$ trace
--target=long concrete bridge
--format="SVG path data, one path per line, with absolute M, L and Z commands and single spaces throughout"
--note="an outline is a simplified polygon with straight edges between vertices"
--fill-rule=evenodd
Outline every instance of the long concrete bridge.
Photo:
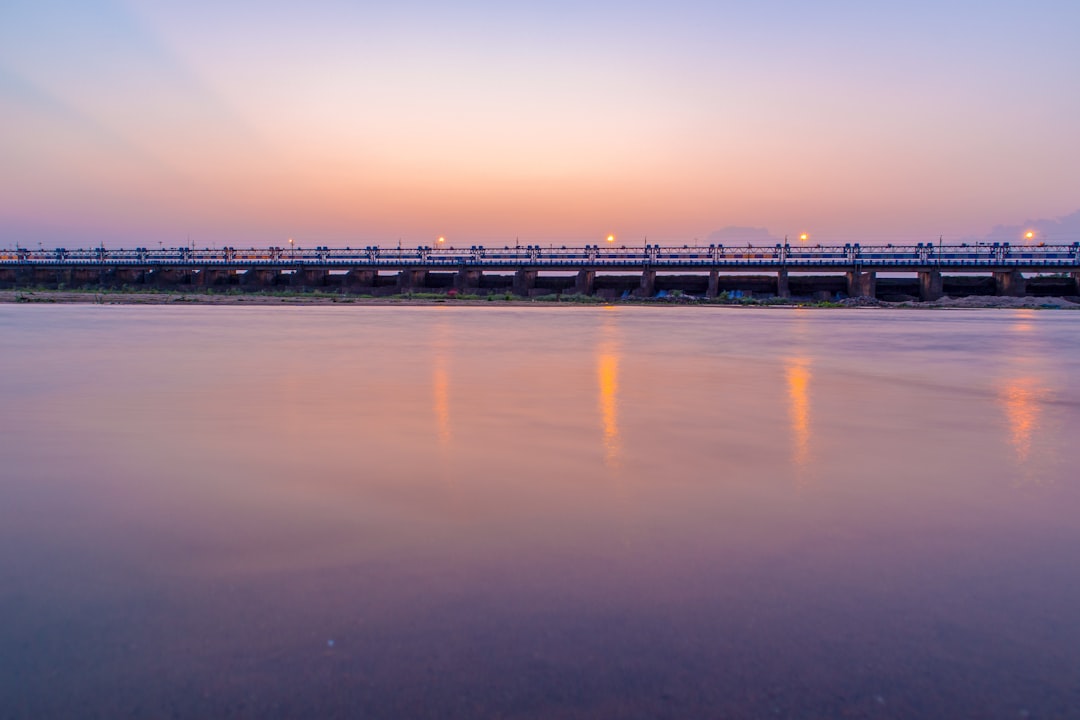
M 411 292 L 514 293 L 524 296 L 571 293 L 650 297 L 670 290 L 708 297 L 721 295 L 832 298 L 854 296 L 936 299 L 944 295 L 1080 295 L 1080 243 L 1056 245 L 950 244 L 921 243 L 913 245 L 879 245 L 807 246 L 803 245 L 683 247 L 590 245 L 578 247 L 528 245 L 499 247 L 335 248 L 197 249 L 185 247 L 153 249 L 30 249 L 0 250 L 0 288 L 139 288 L 266 291 L 285 288 L 380 295 Z

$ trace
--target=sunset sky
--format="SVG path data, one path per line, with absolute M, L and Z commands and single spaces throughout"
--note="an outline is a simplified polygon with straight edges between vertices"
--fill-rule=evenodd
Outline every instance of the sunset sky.
M 594 242 L 612 232 L 625 242 L 679 242 L 740 235 L 762 240 L 806 231 L 820 241 L 896 242 L 1012 235 L 1031 225 L 1051 241 L 1080 241 L 1080 41 L 1080 4 L 1074 0 L 854 2 L 548 2 L 519 7 L 506 2 L 361 2 L 2 0 L 0 12 L 0 246 L 183 244 L 279 245 L 292 236 L 302 245 L 421 244 L 441 235 L 461 244 L 531 241 Z

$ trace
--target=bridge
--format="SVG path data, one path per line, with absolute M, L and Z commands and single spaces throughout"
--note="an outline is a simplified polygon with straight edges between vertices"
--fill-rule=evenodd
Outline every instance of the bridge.
M 0 250 L 0 288 L 139 288 L 266 291 L 281 288 L 381 295 L 407 292 L 514 293 L 524 296 L 571 293 L 650 297 L 671 290 L 712 298 L 722 294 L 787 297 L 892 296 L 932 300 L 945 295 L 1080 295 L 1080 243 L 1052 245 L 970 244 L 861 245 L 857 243 L 832 246 L 779 244 L 772 246 L 638 246 L 590 245 L 571 247 L 551 245 L 389 248 L 226 248 L 40 249 Z

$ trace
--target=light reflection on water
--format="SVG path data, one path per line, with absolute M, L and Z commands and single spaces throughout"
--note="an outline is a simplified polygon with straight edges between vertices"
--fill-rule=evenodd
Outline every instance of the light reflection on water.
M 794 443 L 793 464 L 799 480 L 803 479 L 810 463 L 811 424 L 810 407 L 810 394 L 809 390 L 811 375 L 809 359 L 804 357 L 794 357 L 786 361 L 786 375 L 790 405 L 789 412 Z
M 432 389 L 433 395 L 433 411 L 436 423 L 437 437 L 441 447 L 447 448 L 452 440 L 450 408 L 450 378 L 448 369 L 452 352 L 449 337 L 450 330 L 447 321 L 444 319 L 436 324 L 433 333 Z
M 620 341 L 618 335 L 618 322 L 616 314 L 620 310 L 615 305 L 606 308 L 598 335 L 597 354 L 597 370 L 599 403 L 602 426 L 605 463 L 610 469 L 617 470 L 619 466 L 620 442 L 618 420 L 619 386 L 619 367 Z
M 1003 407 L 1019 483 L 1034 483 L 1053 481 L 1054 475 L 1046 470 L 1057 460 L 1057 451 L 1052 442 L 1039 442 L 1036 450 L 1036 442 L 1059 429 L 1047 427 L 1047 409 L 1056 398 L 1052 384 L 1057 384 L 1052 365 L 1044 355 L 1047 349 L 1039 346 L 1039 338 L 1035 337 L 1037 316 L 1034 311 L 1022 310 L 1017 312 L 1002 342 L 1012 343 L 1001 378 L 999 402 Z
M 0 307 L 0 458 L 0 716 L 162 716 L 578 717 L 831 716 L 985 717 L 1050 716 L 1080 705 L 1072 669 L 1080 665 L 1080 574 L 1074 561 L 1080 491 L 1072 475 L 1080 453 L 1070 431 L 1080 420 L 1080 314 L 1041 312 L 736 311 L 710 308 L 344 308 Z

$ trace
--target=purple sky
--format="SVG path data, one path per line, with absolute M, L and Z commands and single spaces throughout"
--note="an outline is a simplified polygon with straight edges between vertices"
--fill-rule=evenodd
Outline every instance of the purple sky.
M 1018 237 L 1029 228 L 1048 241 L 1080 241 L 1080 97 L 1074 76 L 1080 67 L 1080 2 L 786 2 L 549 3 L 521 10 L 502 3 L 255 3 L 5 0 L 0 11 L 0 247 L 43 245 L 225 244 L 267 246 L 293 237 L 303 244 L 429 243 L 439 234 L 462 244 L 525 241 L 593 242 L 612 232 L 625 242 L 684 242 L 751 227 L 749 240 L 807 233 L 820 242 L 893 242 Z

